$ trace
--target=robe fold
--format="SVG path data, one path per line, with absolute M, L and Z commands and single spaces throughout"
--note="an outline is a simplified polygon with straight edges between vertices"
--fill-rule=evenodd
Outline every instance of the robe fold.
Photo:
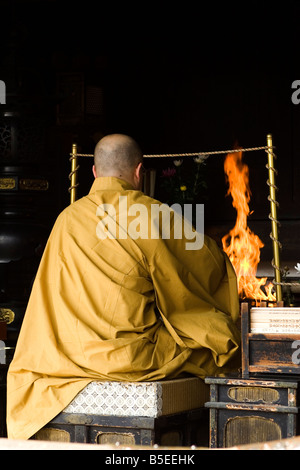
M 151 206 L 158 202 L 133 189 L 130 184 L 117 178 L 96 178 L 89 194 L 66 208 L 58 217 L 50 234 L 33 286 L 12 362 L 9 367 L 7 382 L 7 418 L 8 438 L 28 439 L 64 409 L 89 382 L 97 380 L 132 381 L 148 381 L 175 378 L 182 374 L 191 374 L 202 378 L 220 371 L 234 359 L 239 351 L 240 333 L 235 325 L 239 312 L 236 275 L 227 257 L 210 238 L 205 237 L 203 248 L 196 250 L 186 250 L 186 239 L 146 237 L 141 226 L 141 237 L 129 236 L 128 226 L 136 227 L 145 223 L 150 227 Z M 141 205 L 146 208 L 148 215 L 133 213 Z

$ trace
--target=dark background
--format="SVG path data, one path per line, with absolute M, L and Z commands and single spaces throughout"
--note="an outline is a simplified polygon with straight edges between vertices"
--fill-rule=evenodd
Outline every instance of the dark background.
M 77 142 L 81 152 L 92 153 L 99 138 L 108 133 L 119 132 L 129 134 L 139 142 L 145 154 L 213 151 L 230 149 L 237 145 L 244 147 L 265 146 L 267 133 L 272 133 L 277 156 L 279 215 L 282 225 L 280 236 L 284 246 L 283 256 L 292 267 L 300 258 L 298 243 L 300 190 L 298 182 L 300 174 L 299 150 L 300 107 L 291 103 L 292 81 L 300 79 L 299 62 L 299 34 L 300 2 L 188 2 L 176 4 L 145 2 L 141 3 L 89 1 L 25 0 L 0 0 L 0 79 L 6 82 L 7 104 L 0 106 L 2 126 L 13 120 L 20 131 L 17 147 L 10 152 L 3 144 L 0 164 L 4 175 L 8 165 L 18 166 L 18 171 L 43 176 L 49 183 L 49 190 L 42 194 L 32 194 L 26 203 L 23 195 L 13 204 L 28 204 L 33 218 L 43 224 L 48 234 L 57 215 L 69 202 L 68 185 L 69 163 L 68 158 L 73 142 Z M 209 158 L 207 165 L 207 189 L 205 202 L 206 230 L 218 240 L 233 226 L 236 214 L 226 193 L 227 189 L 223 169 L 224 156 Z M 270 225 L 265 151 L 246 153 L 243 160 L 249 165 L 252 196 L 250 207 L 253 212 L 249 218 L 249 225 L 263 240 L 262 260 L 269 261 L 273 255 L 269 237 Z M 80 196 L 87 191 L 92 181 L 90 162 L 85 161 L 81 165 Z M 156 196 L 160 196 L 160 170 L 173 162 L 150 160 L 146 164 L 157 168 Z M 2 191 L 2 207 L 12 205 L 8 192 Z

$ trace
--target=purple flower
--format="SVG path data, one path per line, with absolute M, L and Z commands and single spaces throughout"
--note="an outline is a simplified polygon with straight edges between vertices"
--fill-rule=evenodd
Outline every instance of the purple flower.
M 176 169 L 174 168 L 168 168 L 164 170 L 162 170 L 162 176 L 165 177 L 169 177 L 167 178 L 173 177 L 176 173 Z

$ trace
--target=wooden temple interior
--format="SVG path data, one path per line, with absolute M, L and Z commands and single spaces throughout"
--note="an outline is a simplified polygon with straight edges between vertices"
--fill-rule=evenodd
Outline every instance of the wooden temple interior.
M 0 446 L 14 446 L 6 438 L 6 372 L 12 358 L 35 276 L 45 245 L 56 217 L 68 205 L 88 192 L 93 180 L 91 157 L 98 139 L 112 132 L 131 135 L 140 145 L 145 156 L 145 192 L 168 204 L 177 201 L 170 182 L 178 160 L 189 184 L 194 185 L 195 159 L 205 157 L 201 169 L 199 190 L 191 202 L 205 204 L 204 231 L 222 247 L 222 240 L 235 225 L 236 215 L 224 170 L 226 154 L 241 148 L 243 161 L 249 170 L 250 196 L 248 226 L 263 241 L 256 275 L 274 283 L 272 307 L 299 308 L 300 304 L 300 275 L 296 267 L 300 260 L 300 106 L 296 92 L 300 85 L 300 72 L 297 57 L 299 2 L 290 2 L 290 6 L 268 8 L 264 2 L 251 2 L 245 19 L 244 7 L 201 7 L 199 13 L 190 9 L 184 16 L 175 10 L 170 17 L 156 7 L 138 8 L 137 17 L 121 5 L 114 11 L 96 2 L 61 2 L 57 0 L 2 0 L 1 5 L 0 52 L 0 223 L 0 436 Z M 300 343 L 300 332 L 281 336 L 251 333 L 250 320 L 251 309 L 258 306 L 255 300 L 241 297 L 242 367 L 240 376 L 206 378 L 204 387 L 193 378 L 182 384 L 159 384 L 148 392 L 161 397 L 168 411 L 143 417 L 125 416 L 86 416 L 63 412 L 44 428 L 37 440 L 116 446 L 151 446 L 215 448 L 261 447 L 263 442 L 287 442 L 299 447 L 299 399 L 300 371 L 298 361 L 291 363 L 291 356 Z M 180 400 L 190 394 L 190 406 L 185 409 Z

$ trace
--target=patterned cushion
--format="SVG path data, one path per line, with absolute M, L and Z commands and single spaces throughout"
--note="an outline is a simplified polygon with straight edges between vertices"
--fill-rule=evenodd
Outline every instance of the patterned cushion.
M 192 377 L 190 378 L 164 381 L 135 383 L 137 382 L 92 382 L 81 391 L 64 410 L 65 413 L 79 413 L 99 415 L 118 416 L 133 416 L 156 417 L 198 408 L 202 407 L 208 398 L 209 389 L 200 378 Z

